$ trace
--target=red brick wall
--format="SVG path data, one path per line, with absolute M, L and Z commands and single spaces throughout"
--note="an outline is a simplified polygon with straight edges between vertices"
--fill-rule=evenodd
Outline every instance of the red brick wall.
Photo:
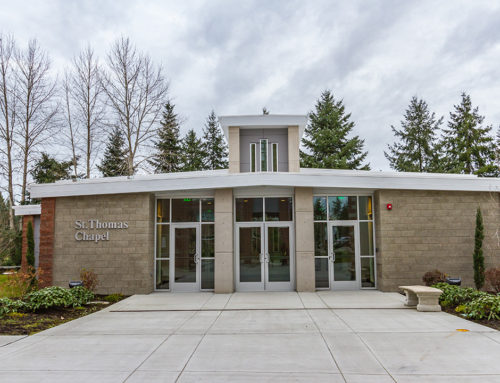
M 28 222 L 31 222 L 33 226 L 34 224 L 32 215 L 27 215 L 22 217 L 22 255 L 21 266 L 22 270 L 26 270 L 26 269 L 28 265 L 26 257 L 27 249 L 27 230 Z
M 53 260 L 54 244 L 55 210 L 56 202 L 55 198 L 43 198 L 41 204 L 40 233 L 39 260 L 39 266 L 43 272 L 43 286 L 51 286 L 53 282 Z

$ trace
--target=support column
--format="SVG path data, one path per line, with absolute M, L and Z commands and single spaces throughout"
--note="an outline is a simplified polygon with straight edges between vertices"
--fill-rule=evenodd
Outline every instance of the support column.
M 240 134 L 239 127 L 229 127 L 228 129 L 229 143 L 228 141 L 229 147 L 229 173 L 240 173 Z
M 313 211 L 313 195 L 312 188 L 303 188 L 295 187 L 295 221 L 296 265 L 296 290 L 299 292 L 315 292 L 315 271 L 314 248 L 314 234 Z
M 289 172 L 300 172 L 300 163 L 299 148 L 300 144 L 299 131 L 299 126 L 289 126 L 288 129 L 288 162 Z
M 232 189 L 215 189 L 215 196 L 215 262 L 214 289 L 215 293 L 232 293 L 234 290 L 234 274 L 233 235 L 234 231 L 233 224 L 233 194 Z

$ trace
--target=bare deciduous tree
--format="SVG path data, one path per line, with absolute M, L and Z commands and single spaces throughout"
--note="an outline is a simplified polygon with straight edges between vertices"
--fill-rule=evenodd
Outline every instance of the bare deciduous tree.
M 47 55 L 40 47 L 36 40 L 30 40 L 27 49 L 22 51 L 17 51 L 15 56 L 18 69 L 17 74 L 18 87 L 17 92 L 17 120 L 19 124 L 19 139 L 15 140 L 21 151 L 22 157 L 22 170 L 21 203 L 26 201 L 27 180 L 30 164 L 33 159 L 32 154 L 37 147 L 49 138 L 56 125 L 54 124 L 58 108 L 54 101 L 56 90 L 56 83 L 50 76 L 50 61 Z
M 0 161 L 0 171 L 4 174 L 7 179 L 7 188 L 8 200 L 10 205 L 9 214 L 9 228 L 14 229 L 14 214 L 12 208 L 14 204 L 14 182 L 13 178 L 14 168 L 14 147 L 16 96 L 15 98 L 16 84 L 16 80 L 14 62 L 15 42 L 12 36 L 4 36 L 0 35 L 0 131 L 0 154 L 2 158 Z
M 77 128 L 79 127 L 73 123 L 72 107 L 71 84 L 71 79 L 70 75 L 66 71 L 63 81 L 62 86 L 64 105 L 63 104 L 64 118 L 68 128 L 63 130 L 63 134 L 66 138 L 70 147 L 72 156 L 73 170 L 73 174 L 74 178 L 78 178 L 79 172 L 78 174 L 79 144 L 78 140 L 79 136 Z
M 167 99 L 168 85 L 162 74 L 162 68 L 154 65 L 149 56 L 137 51 L 128 38 L 122 37 L 113 44 L 107 58 L 108 67 L 102 77 L 103 86 L 108 99 L 110 108 L 115 116 L 119 128 L 123 131 L 127 146 L 128 175 L 133 175 L 136 169 L 146 157 L 141 151 L 157 132 L 162 106 Z
M 102 132 L 104 127 L 105 107 L 103 96 L 103 90 L 98 62 L 93 50 L 89 45 L 73 60 L 73 73 L 71 79 L 71 95 L 76 107 L 74 115 L 74 119 L 76 123 L 82 126 L 81 132 L 85 135 L 84 141 L 85 143 L 84 148 L 86 172 L 86 178 L 90 177 L 92 162 L 97 154 L 98 132 Z

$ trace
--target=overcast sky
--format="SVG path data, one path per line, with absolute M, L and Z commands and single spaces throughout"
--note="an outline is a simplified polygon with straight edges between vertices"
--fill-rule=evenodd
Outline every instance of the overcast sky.
M 382 153 L 392 139 L 391 124 L 398 124 L 412 95 L 424 98 L 438 115 L 446 115 L 459 100 L 461 91 L 470 92 L 473 103 L 495 128 L 500 124 L 500 1 L 388 1 L 293 1 L 289 0 L 233 1 L 150 1 L 98 1 L 46 0 L 42 1 L 0 0 L 0 32 L 13 34 L 21 46 L 34 36 L 51 56 L 55 70 L 61 71 L 81 48 L 89 42 L 103 59 L 111 42 L 121 35 L 129 36 L 137 46 L 163 65 L 170 84 L 170 95 L 184 119 L 183 133 L 191 127 L 200 132 L 212 107 L 218 114 L 260 114 L 264 105 L 274 114 L 307 114 L 324 89 L 331 89 L 337 98 L 342 98 L 356 125 L 355 132 L 365 139 L 372 169 L 390 169 Z

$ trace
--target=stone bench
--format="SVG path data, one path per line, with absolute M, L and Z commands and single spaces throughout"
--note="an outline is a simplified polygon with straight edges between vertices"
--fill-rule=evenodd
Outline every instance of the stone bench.
M 435 288 L 424 286 L 417 285 L 413 286 L 398 286 L 406 293 L 406 300 L 405 305 L 412 307 L 416 306 L 418 311 L 441 311 L 441 307 L 439 304 L 439 298 L 442 293 L 442 290 Z

